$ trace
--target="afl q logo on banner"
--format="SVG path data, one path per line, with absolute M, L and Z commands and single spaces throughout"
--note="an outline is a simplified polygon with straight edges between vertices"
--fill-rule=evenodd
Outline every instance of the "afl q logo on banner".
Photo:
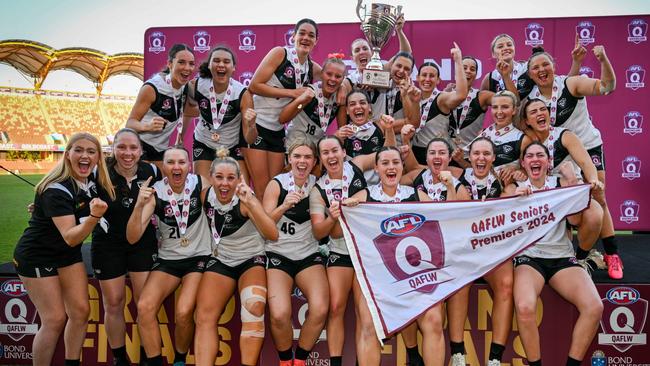
M 636 201 L 632 200 L 625 200 L 620 206 L 620 211 L 621 215 L 619 219 L 623 222 L 630 224 L 633 222 L 638 222 L 639 218 L 639 214 L 640 206 Z
M 642 333 L 647 318 L 648 304 L 647 300 L 640 298 L 640 292 L 634 288 L 625 286 L 611 288 L 602 300 L 604 307 L 603 314 L 600 323 L 602 333 L 598 333 L 598 343 L 602 345 L 609 345 L 621 352 L 625 352 L 633 346 L 647 344 L 646 334 Z
M 631 136 L 642 133 L 643 116 L 640 112 L 636 111 L 629 111 L 624 117 L 624 133 L 628 134 Z
M 195 33 L 193 37 L 194 45 L 193 49 L 198 52 L 203 53 L 210 50 L 210 35 L 208 32 L 204 31 L 199 31 Z
M 243 51 L 247 53 L 254 51 L 256 48 L 255 43 L 256 37 L 255 33 L 251 30 L 243 30 L 239 35 L 239 44 L 240 42 L 239 50 Z
M 286 31 L 284 35 L 285 46 L 291 47 L 295 47 L 295 42 L 293 37 L 294 33 L 294 29 L 290 29 Z
M 629 180 L 633 180 L 639 178 L 640 178 L 641 161 L 635 156 L 627 156 L 622 162 L 622 167 L 623 171 L 621 177 Z
M 595 42 L 595 26 L 592 22 L 588 21 L 581 21 L 576 27 L 576 32 L 579 38 L 579 43 L 585 46 Z
M 530 23 L 525 29 L 525 35 L 526 37 L 525 44 L 533 47 L 545 44 L 544 43 L 543 38 L 544 31 L 544 27 L 537 23 Z
M 154 32 L 150 34 L 149 39 L 149 52 L 156 54 L 158 54 L 166 51 L 165 44 L 166 36 L 161 32 Z
M 249 71 L 244 71 L 246 72 L 242 72 L 239 77 L 239 82 L 245 86 L 246 87 L 248 87 L 249 86 L 253 76 L 253 73 Z
M 2 283 L 1 288 L 2 295 L 0 298 L 0 334 L 6 335 L 15 341 L 19 341 L 27 335 L 33 335 L 37 333 L 38 329 L 38 325 L 35 321 L 37 313 L 34 306 L 31 302 L 21 299 L 27 293 L 22 282 L 17 279 L 10 279 Z
M 626 88 L 633 89 L 631 90 L 636 90 L 644 87 L 644 82 L 645 70 L 639 65 L 631 65 L 626 71 Z
M 646 33 L 647 35 L 647 22 L 642 19 L 633 19 L 628 25 L 628 36 L 627 41 L 633 43 L 638 44 L 647 40 Z
M 380 225 L 382 233 L 372 241 L 380 254 L 387 269 L 396 280 L 400 282 L 408 281 L 410 287 L 415 291 L 426 293 L 431 293 L 437 288 L 438 284 L 436 271 L 444 266 L 444 242 L 438 221 L 426 221 L 423 215 L 412 213 L 402 213 L 383 220 Z

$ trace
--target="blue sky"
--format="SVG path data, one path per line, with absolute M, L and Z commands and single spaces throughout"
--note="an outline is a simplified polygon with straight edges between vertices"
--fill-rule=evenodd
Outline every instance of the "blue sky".
M 15 1 L 3 0 L 0 15 L 0 40 L 20 38 L 42 42 L 56 48 L 76 46 L 95 48 L 110 54 L 129 51 L 142 52 L 143 34 L 147 28 L 155 26 L 263 24 L 293 23 L 299 18 L 310 17 L 320 23 L 357 21 L 355 13 L 356 0 L 300 1 L 301 7 L 292 6 L 297 1 L 271 0 L 240 0 L 236 1 L 216 0 L 195 1 L 191 0 L 111 0 L 107 1 L 81 0 L 27 0 Z M 516 6 L 496 7 L 497 1 L 469 0 L 454 2 L 455 7 L 446 7 L 430 0 L 383 0 L 388 3 L 403 4 L 407 20 L 507 18 L 650 14 L 650 0 L 584 0 L 568 1 L 564 0 L 518 1 Z M 60 89 L 84 91 L 94 91 L 93 86 L 81 76 L 65 71 L 58 71 L 50 75 L 42 87 L 49 89 Z M 104 91 L 122 94 L 136 94 L 141 82 L 131 77 L 119 76 L 108 80 Z M 0 85 L 7 85 L 29 87 L 31 83 L 5 64 L 0 66 Z

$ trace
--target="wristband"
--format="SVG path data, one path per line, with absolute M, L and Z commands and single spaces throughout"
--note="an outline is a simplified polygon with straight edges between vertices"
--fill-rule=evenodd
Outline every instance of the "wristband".
M 91 213 L 90 215 L 89 213 L 89 216 L 94 218 L 101 219 L 101 216 L 96 216 Z

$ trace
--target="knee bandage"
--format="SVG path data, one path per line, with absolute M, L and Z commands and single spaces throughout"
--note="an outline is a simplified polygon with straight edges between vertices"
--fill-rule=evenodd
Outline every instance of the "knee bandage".
M 263 338 L 265 333 L 264 318 L 264 310 L 266 303 L 266 296 L 267 290 L 265 287 L 254 285 L 243 288 L 240 294 L 241 308 L 240 316 L 242 323 L 241 335 L 250 337 Z M 258 315 L 254 313 L 260 313 Z

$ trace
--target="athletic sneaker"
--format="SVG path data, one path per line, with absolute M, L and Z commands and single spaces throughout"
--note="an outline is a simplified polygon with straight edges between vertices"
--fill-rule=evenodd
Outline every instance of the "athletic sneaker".
M 594 270 L 601 269 L 607 269 L 607 264 L 605 263 L 603 255 L 598 251 L 594 249 L 590 249 L 588 256 L 584 259 L 578 260 L 579 264 L 585 269 L 591 277 Z
M 495 360 L 489 360 L 487 364 L 487 366 L 501 366 L 501 362 L 499 360 L 493 359 Z
M 292 366 L 294 364 L 292 360 L 284 360 L 286 361 L 280 360 L 279 362 L 279 366 Z
M 606 262 L 608 270 L 608 274 L 610 278 L 618 280 L 623 278 L 623 264 L 621 259 L 618 254 L 607 255 L 607 253 L 604 257 L 604 261 Z
M 465 355 L 460 353 L 456 353 L 451 356 L 451 366 L 466 366 Z

